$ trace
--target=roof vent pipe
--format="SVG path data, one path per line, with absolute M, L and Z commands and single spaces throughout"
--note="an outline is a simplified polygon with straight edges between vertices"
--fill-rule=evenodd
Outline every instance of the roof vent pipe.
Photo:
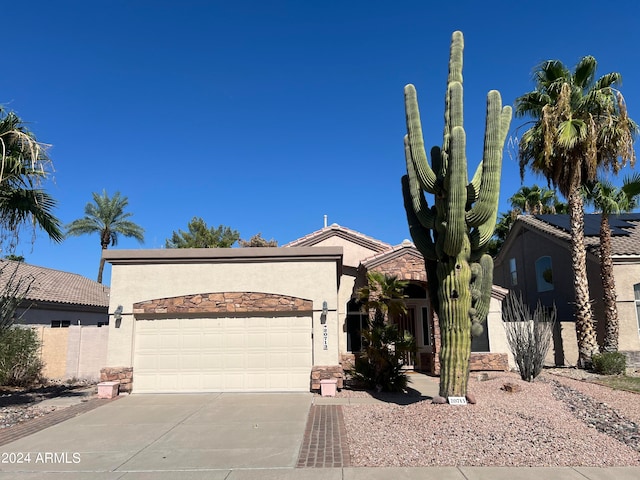
M 328 224 L 328 217 L 325 213 L 324 218 L 324 228 L 327 228 Z

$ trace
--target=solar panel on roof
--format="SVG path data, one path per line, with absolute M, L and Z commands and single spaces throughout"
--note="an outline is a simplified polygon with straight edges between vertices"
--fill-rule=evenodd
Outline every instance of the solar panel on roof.
M 631 229 L 635 227 L 629 221 L 640 221 L 640 213 L 626 213 L 628 214 L 609 215 L 609 222 L 611 230 L 613 236 L 623 236 L 630 235 L 630 232 L 623 229 Z M 545 214 L 541 215 L 535 215 L 535 218 L 539 219 L 551 225 L 561 229 L 569 233 L 571 229 L 569 215 L 563 214 Z M 600 214 L 586 214 L 584 217 L 584 232 L 585 236 L 599 236 L 601 218 Z

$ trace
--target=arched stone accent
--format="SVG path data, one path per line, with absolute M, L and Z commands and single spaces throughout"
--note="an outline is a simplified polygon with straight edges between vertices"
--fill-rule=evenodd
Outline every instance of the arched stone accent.
M 290 296 L 257 292 L 221 292 L 219 293 L 205 293 L 150 300 L 134 303 L 133 308 L 133 314 L 174 314 L 231 313 L 264 312 L 312 312 L 314 303 L 310 300 Z
M 406 254 L 395 258 L 392 258 L 385 262 L 379 264 L 372 268 L 372 269 L 384 274 L 396 277 L 401 280 L 411 280 L 426 283 L 427 281 L 424 262 L 423 258 L 412 255 Z

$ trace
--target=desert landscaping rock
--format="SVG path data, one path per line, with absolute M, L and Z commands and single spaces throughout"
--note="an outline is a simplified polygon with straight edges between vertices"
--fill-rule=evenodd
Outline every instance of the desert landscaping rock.
M 344 405 L 343 412 L 353 466 L 543 466 L 640 466 L 640 453 L 637 449 L 637 432 L 631 424 L 637 424 L 640 417 L 640 396 L 633 393 L 613 390 L 599 385 L 544 374 L 532 383 L 522 381 L 516 373 L 494 373 L 488 381 L 470 377 L 469 392 L 476 397 L 477 403 L 464 406 L 433 405 L 429 399 L 405 406 L 396 404 Z M 508 393 L 502 389 L 506 382 L 514 384 L 523 389 L 519 394 Z M 586 423 L 575 414 L 579 409 L 592 421 Z M 610 429 L 598 428 L 596 424 L 609 422 Z M 569 396 L 568 402 L 559 391 Z

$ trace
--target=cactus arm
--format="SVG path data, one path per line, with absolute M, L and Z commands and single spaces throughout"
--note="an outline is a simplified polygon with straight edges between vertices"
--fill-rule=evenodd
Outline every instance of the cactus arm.
M 426 229 L 421 224 L 413 208 L 413 200 L 411 192 L 411 187 L 409 186 L 410 180 L 408 175 L 404 175 L 402 178 L 402 188 L 407 219 L 409 227 L 409 231 L 414 243 L 425 259 L 431 259 L 435 260 L 436 254 L 434 243 Z
M 481 185 L 482 175 L 483 162 L 481 161 L 476 169 L 471 181 L 467 187 L 467 203 L 471 205 L 477 201 Z
M 462 32 L 457 31 L 452 34 L 452 39 L 450 49 L 450 54 L 448 78 L 448 83 L 458 82 L 462 83 L 463 79 L 462 71 L 463 69 L 463 57 L 464 41 Z
M 477 203 L 466 213 L 466 221 L 469 226 L 477 227 L 494 217 L 491 223 L 495 224 L 495 218 L 497 211 L 500 182 L 500 175 L 502 163 L 502 151 L 509 123 L 505 123 L 500 94 L 496 90 L 489 92 L 487 99 L 487 109 L 481 182 Z M 509 112 L 511 107 L 506 107 Z
M 407 136 L 406 134 L 404 139 L 405 149 L 405 153 L 408 181 L 408 193 L 411 198 L 411 205 L 417 219 L 422 226 L 427 229 L 433 229 L 435 225 L 435 216 L 432 210 L 430 209 L 422 191 L 420 188 L 411 154 Z
M 461 32 L 456 31 L 452 36 L 450 51 L 449 67 L 447 85 L 449 86 L 456 82 L 462 84 L 463 80 L 462 72 L 463 64 L 463 58 L 464 40 Z M 447 153 L 449 148 L 449 143 L 452 127 L 455 121 L 452 117 L 451 97 L 448 89 L 445 98 L 445 114 L 444 137 L 442 151 L 443 149 L 443 166 L 445 169 L 448 162 L 448 157 Z M 457 124 L 462 126 L 462 123 Z
M 480 257 L 479 263 L 474 264 L 473 272 L 477 267 L 476 277 L 472 280 L 472 291 L 479 293 L 472 296 L 472 308 L 473 312 L 471 316 L 472 323 L 481 324 L 485 322 L 489 312 L 490 306 L 493 269 L 493 260 L 490 255 L 485 254 Z M 482 333 L 481 328 L 478 333 Z
M 460 251 L 462 244 L 467 232 L 465 221 L 465 211 L 467 196 L 466 188 L 467 182 L 467 169 L 465 151 L 466 140 L 464 130 L 460 125 L 453 128 L 451 140 L 451 154 L 449 173 L 445 179 L 445 188 L 447 191 L 448 208 L 446 210 L 446 222 L 445 237 L 443 245 L 443 250 L 446 255 L 455 257 Z
M 410 151 L 421 187 L 429 193 L 435 193 L 436 175 L 430 167 L 428 163 L 425 150 L 420 117 L 417 99 L 417 93 L 414 86 L 410 84 L 404 88 L 405 96 L 405 104 L 407 128 Z

